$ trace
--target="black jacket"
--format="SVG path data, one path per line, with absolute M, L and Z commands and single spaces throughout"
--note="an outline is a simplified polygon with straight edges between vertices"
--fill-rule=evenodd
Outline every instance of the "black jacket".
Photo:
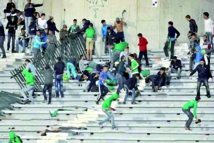
M 172 26 L 168 28 L 168 37 L 171 38 L 175 38 L 175 34 L 176 34 L 176 38 L 178 38 L 180 36 L 180 32 L 175 28 Z
M 197 70 L 198 74 L 198 78 L 207 78 L 207 79 L 211 77 L 212 79 L 212 76 L 209 66 L 206 65 L 202 66 L 201 64 L 199 65 L 192 71 L 190 75 L 192 76 Z
M 60 75 L 64 73 L 65 66 L 64 62 L 61 61 L 61 62 L 56 63 L 54 66 L 54 70 L 56 75 Z
M 194 19 L 192 19 L 188 22 L 190 22 L 189 25 L 190 29 L 189 33 L 197 33 L 198 31 L 198 27 Z
M 161 75 L 159 71 L 154 77 L 154 81 L 157 82 L 158 82 L 158 87 L 165 85 L 167 78 L 167 77 L 166 73 L 164 73 Z
M 54 35 L 56 30 L 58 33 L 59 31 L 56 27 L 56 26 L 55 22 L 51 22 L 51 20 L 49 20 L 47 21 L 48 29 L 48 30 L 52 30 Z
M 16 8 L 15 4 L 13 2 L 11 3 L 7 3 L 6 10 L 9 11 L 13 8 L 12 7 Z
M 116 37 L 115 33 L 112 29 L 111 32 L 112 33 L 108 33 L 107 31 L 106 40 L 106 45 L 113 45 L 115 40 L 116 39 L 111 39 L 114 37 Z
M 87 19 L 83 26 L 83 28 L 78 31 L 77 34 L 79 34 L 86 31 L 87 28 L 89 28 L 90 21 L 88 20 Z
M 133 77 L 128 79 L 129 80 L 126 80 L 124 84 L 130 89 L 128 90 L 131 90 L 135 88 L 135 90 L 138 90 L 137 85 L 137 79 L 134 75 Z
M 174 60 L 171 61 L 170 66 L 171 67 L 175 69 L 182 68 L 182 65 L 181 60 L 177 59 L 174 63 Z
M 11 17 L 13 16 L 9 16 L 8 18 L 8 22 L 6 28 L 7 30 L 8 28 L 8 33 L 15 34 L 17 29 L 17 24 L 18 20 L 17 16 Z M 14 20 L 13 21 L 10 19 L 14 18 Z
M 4 36 L 5 38 L 4 26 L 2 26 L 4 25 L 0 26 L 0 36 Z

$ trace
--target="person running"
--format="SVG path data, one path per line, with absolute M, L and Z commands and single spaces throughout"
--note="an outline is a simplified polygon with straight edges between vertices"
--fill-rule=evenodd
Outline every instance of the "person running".
M 21 138 L 20 137 L 16 135 L 14 131 L 10 131 L 9 134 L 10 140 L 9 138 L 9 143 L 23 143 Z
M 89 29 L 88 27 L 85 33 L 86 35 L 86 43 L 87 55 L 87 59 L 90 61 L 92 57 L 92 51 L 94 47 L 94 37 L 96 33 L 95 28 L 94 30 L 93 25 L 91 22 L 89 25 Z
M 57 57 L 56 62 L 55 66 L 54 64 L 55 78 L 55 86 L 56 98 L 59 98 L 59 91 L 62 99 L 64 97 L 63 88 L 63 75 L 65 67 L 65 65 L 63 61 L 62 62 L 61 57 Z
M 0 47 L 2 51 L 3 55 L 4 56 L 1 58 L 6 58 L 6 53 L 4 48 L 5 34 L 4 27 L 1 21 L 0 22 Z
M 132 77 L 125 81 L 124 86 L 124 87 L 126 91 L 126 93 L 123 103 L 126 104 L 127 99 L 131 92 L 132 98 L 131 104 L 137 104 L 135 101 L 136 92 L 139 92 L 137 85 L 138 86 L 137 84 L 140 78 L 140 76 L 138 75 L 136 75 Z
M 123 25 L 127 26 L 127 23 L 122 20 L 124 19 L 116 18 L 116 20 L 114 24 L 114 29 L 115 27 L 117 31 L 116 38 L 119 42 L 124 42 L 125 41 L 123 29 Z
M 103 102 L 102 107 L 102 111 L 106 114 L 107 118 L 99 123 L 100 128 L 103 128 L 103 124 L 110 120 L 112 125 L 112 130 L 118 130 L 116 127 L 113 114 L 112 111 L 115 111 L 115 109 L 111 107 L 112 102 L 117 100 L 119 98 L 119 94 L 117 93 L 115 93 L 113 94 Z
M 206 65 L 205 64 L 205 60 L 203 59 L 201 59 L 200 64 L 191 72 L 189 76 L 190 76 L 194 75 L 196 71 L 198 72 L 198 76 L 197 87 L 197 96 L 201 97 L 200 96 L 200 88 L 202 83 L 204 83 L 204 84 L 206 88 L 207 95 L 205 95 L 209 98 L 211 97 L 210 92 L 210 90 L 208 80 L 209 78 L 213 78 L 209 67 Z
M 201 120 L 197 118 L 197 112 L 198 102 L 199 102 L 201 98 L 198 96 L 195 98 L 195 100 L 188 101 L 187 104 L 186 102 L 182 108 L 182 110 L 188 117 L 189 118 L 185 125 L 185 129 L 190 131 L 190 129 L 191 131 L 190 126 L 193 120 L 193 116 L 196 120 L 196 122 L 198 122 Z M 193 115 L 192 112 L 190 110 L 192 109 L 193 107 L 194 112 L 193 110 Z
M 189 22 L 189 26 L 190 30 L 189 29 L 188 35 L 193 33 L 197 34 L 198 30 L 198 27 L 195 20 L 190 18 L 192 17 L 190 15 L 186 15 L 186 17 L 185 17 L 188 22 Z
M 96 104 L 99 104 L 100 99 L 103 99 L 104 100 L 105 95 L 109 92 L 108 88 L 103 84 L 106 82 L 108 76 L 107 75 L 108 70 L 108 66 L 104 66 L 103 69 L 104 70 L 100 73 L 99 78 L 98 87 L 99 85 L 99 94 L 98 98 L 96 102 Z
M 27 97 L 25 93 L 28 92 L 29 94 L 29 98 L 31 102 L 31 104 L 34 104 L 33 94 L 35 87 L 34 88 L 35 84 L 35 76 L 32 74 L 31 69 L 24 69 L 22 72 L 22 73 L 24 76 L 26 81 L 25 82 L 26 86 L 23 88 L 22 88 L 20 92 L 23 97 L 25 102 L 27 102 Z
M 48 64 L 47 63 L 44 67 L 44 70 L 40 73 L 42 73 L 45 79 L 44 84 L 45 84 L 43 90 L 44 102 L 43 100 L 44 104 L 47 100 L 46 92 L 47 90 L 49 94 L 48 103 L 49 104 L 51 104 L 52 94 L 52 89 L 54 76 L 53 76 L 54 74 L 52 70 Z
M 146 38 L 145 39 L 141 33 L 138 34 L 139 42 L 138 44 L 140 52 L 139 53 L 139 59 L 141 62 L 143 55 L 144 57 L 144 58 L 146 62 L 146 66 L 149 66 L 148 57 L 147 52 L 147 48 L 148 42 Z

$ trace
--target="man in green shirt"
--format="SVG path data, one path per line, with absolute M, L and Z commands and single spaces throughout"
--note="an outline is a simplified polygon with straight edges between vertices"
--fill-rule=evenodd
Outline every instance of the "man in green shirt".
M 108 98 L 103 102 L 102 107 L 103 112 L 107 115 L 107 118 L 99 123 L 99 125 L 102 129 L 103 128 L 103 124 L 108 121 L 111 120 L 112 128 L 112 130 L 117 130 L 116 125 L 115 127 L 114 117 L 111 111 L 115 111 L 116 110 L 111 107 L 112 101 L 117 101 L 115 100 L 119 98 L 119 97 L 118 93 L 114 93 L 113 95 Z
M 14 131 L 10 131 L 9 134 L 10 140 L 9 138 L 9 143 L 22 143 L 22 141 L 20 137 L 18 135 L 17 137 Z
M 138 68 L 139 66 L 138 62 L 134 59 L 134 55 L 132 53 L 131 55 L 130 53 L 129 58 L 131 62 L 131 72 L 132 76 L 137 75 L 135 74 L 139 74 Z
M 189 118 L 187 122 L 186 123 L 185 129 L 188 130 L 190 130 L 190 126 L 193 120 L 193 116 L 196 120 L 196 122 L 199 122 L 199 119 L 197 119 L 197 111 L 196 113 L 198 104 L 199 100 L 200 102 L 200 98 L 198 95 L 195 99 L 195 100 L 188 101 L 182 108 L 182 110 L 188 117 Z M 193 115 L 192 112 L 190 110 L 192 109 L 193 107 Z
M 73 25 L 71 25 L 68 32 L 69 32 L 69 35 L 75 34 L 76 32 L 80 30 L 79 24 L 78 26 L 77 23 L 77 19 L 74 19 L 73 21 Z
M 29 94 L 29 98 L 32 104 L 34 103 L 33 96 L 32 96 L 33 94 L 35 82 L 35 78 L 31 71 L 31 69 L 24 69 L 22 72 L 22 73 L 25 77 L 26 83 L 25 81 L 26 86 L 20 91 L 21 95 L 24 97 L 24 101 L 28 100 L 27 99 L 27 97 L 25 93 L 26 92 L 30 93 Z
M 91 22 L 88 29 L 87 27 L 86 33 L 85 31 L 86 41 L 87 56 L 87 57 L 90 62 L 92 56 L 92 52 L 94 45 L 94 41 L 93 40 L 96 33 L 95 28 L 94 30 L 93 25 Z

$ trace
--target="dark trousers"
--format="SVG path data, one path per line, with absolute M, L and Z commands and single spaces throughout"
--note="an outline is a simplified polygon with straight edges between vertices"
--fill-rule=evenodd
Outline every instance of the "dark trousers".
M 168 54 L 169 50 L 169 47 L 170 41 L 166 41 L 165 44 L 164 48 L 164 52 L 166 57 L 169 57 L 169 52 Z M 171 48 L 170 53 L 171 53 L 170 58 L 171 60 L 174 55 L 174 49 L 175 41 L 171 41 Z
M 193 71 L 194 63 L 194 57 L 191 56 L 190 58 L 190 62 L 189 69 L 191 71 Z
M 11 11 L 7 9 L 4 9 L 4 13 L 11 13 Z
M 117 32 L 116 37 L 118 41 L 123 42 L 125 41 L 124 34 L 124 32 Z
M 12 38 L 12 52 L 15 51 L 15 33 L 8 33 L 8 37 L 7 46 L 7 50 L 11 49 L 10 48 L 10 44 Z
M 187 126 L 185 127 L 190 127 L 191 124 L 193 120 L 193 116 L 194 117 L 190 110 L 191 109 L 187 110 L 182 109 L 182 110 L 188 117 L 189 118 L 185 125 Z
M 49 98 L 48 103 L 51 103 L 52 95 L 52 88 L 53 84 L 48 84 L 44 86 L 43 90 L 44 100 L 47 100 L 46 92 L 47 90 L 49 94 Z
M 6 55 L 4 47 L 4 41 L 5 37 L 4 36 L 0 36 L 0 49 L 2 50 L 3 56 L 7 56 Z
M 149 64 L 148 60 L 147 51 L 140 51 L 139 54 L 139 59 L 141 62 L 143 55 L 145 60 L 146 62 L 147 67 Z
M 99 85 L 99 91 L 100 93 L 98 97 L 97 101 L 101 101 L 99 100 L 104 97 L 108 92 L 109 91 L 107 87 L 104 85 Z
M 210 95 L 210 91 L 208 82 L 208 78 L 198 78 L 197 87 L 197 96 L 201 97 L 200 96 L 200 88 L 202 83 L 204 83 L 204 84 L 206 88 L 207 95 Z

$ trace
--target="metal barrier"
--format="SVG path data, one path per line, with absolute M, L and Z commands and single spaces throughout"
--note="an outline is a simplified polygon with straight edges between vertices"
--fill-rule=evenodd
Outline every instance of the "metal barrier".
M 63 41 L 59 41 L 55 44 L 50 47 L 52 48 L 47 48 L 47 49 L 44 55 L 43 56 L 41 52 L 39 53 L 31 59 L 31 61 L 36 68 L 35 88 L 35 92 L 41 92 L 42 90 L 42 86 L 40 85 L 44 85 L 44 80 L 45 80 L 43 75 L 41 72 L 44 68 L 45 63 L 50 65 L 52 70 L 54 69 L 55 60 L 57 57 L 61 57 L 64 62 L 67 63 L 67 62 L 70 57 L 74 57 L 78 62 L 79 60 L 80 55 L 82 55 L 86 56 L 85 45 L 85 39 L 80 35 L 71 35 Z M 13 78 L 14 78 L 20 87 L 21 88 L 25 87 L 25 79 L 23 74 L 22 73 L 23 69 L 27 68 L 26 67 L 23 63 L 19 68 L 16 68 L 10 72 L 12 76 L 10 77 Z
M 21 103 L 21 98 L 20 100 L 16 94 L 14 94 L 2 91 L 0 93 L 0 113 L 2 116 L 1 110 L 8 109 L 12 109 L 14 108 L 10 105 L 16 103 Z

